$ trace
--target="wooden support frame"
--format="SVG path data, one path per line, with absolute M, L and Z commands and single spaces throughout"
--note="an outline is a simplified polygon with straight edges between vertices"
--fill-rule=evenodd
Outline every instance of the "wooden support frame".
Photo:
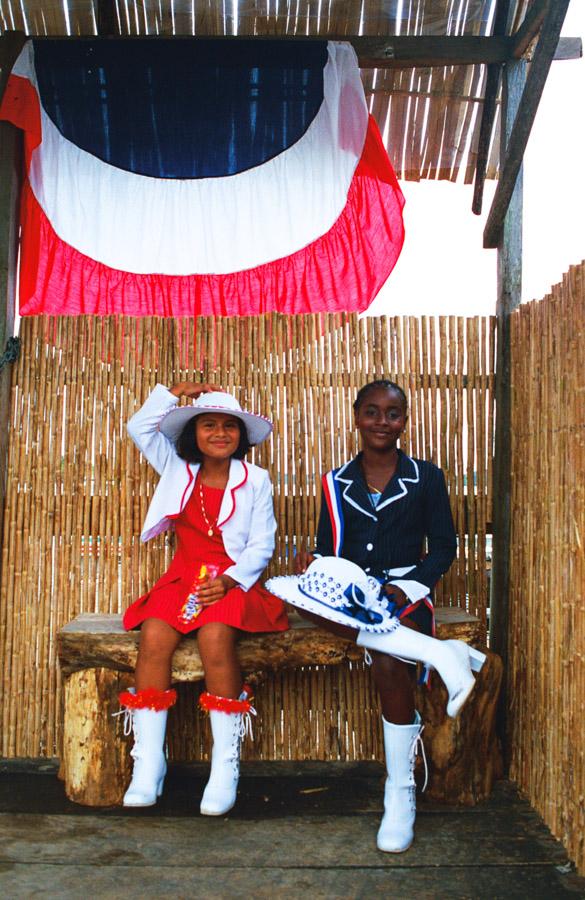
M 510 315 L 521 303 L 522 277 L 522 228 L 523 180 L 520 168 L 505 219 L 498 249 L 498 294 L 496 311 L 498 322 L 496 373 L 496 424 L 493 481 L 494 508 L 493 513 L 493 554 L 491 575 L 490 618 L 490 647 L 502 657 L 505 667 L 508 654 L 508 625 L 511 513 L 511 461 L 510 440 L 511 418 L 511 360 Z M 505 155 L 523 97 L 526 83 L 526 61 L 521 60 L 505 66 L 503 84 L 501 153 Z M 505 734 L 506 699 L 504 683 L 498 717 L 500 734 Z
M 514 42 L 511 36 L 415 36 L 409 35 L 378 37 L 347 35 L 322 35 L 316 36 L 292 35 L 214 36 L 213 40 L 234 42 L 243 41 L 281 40 L 287 42 L 331 40 L 349 42 L 354 47 L 360 68 L 397 69 L 418 67 L 427 68 L 460 65 L 500 65 L 514 58 Z M 98 37 L 128 41 L 139 39 L 159 40 L 160 36 L 130 35 L 120 35 L 117 30 L 118 22 L 113 4 L 109 0 L 99 6 Z M 558 47 L 559 58 L 574 58 L 581 55 L 581 39 L 570 38 L 561 40 Z M 211 38 L 177 34 L 172 40 L 208 40 Z M 66 39 L 78 41 L 95 40 L 96 36 L 78 35 Z M 0 38 L 0 43 L 22 32 L 7 31 Z M 35 40 L 54 39 L 55 36 L 36 35 Z
M 498 91 L 500 86 L 501 66 L 496 64 L 489 64 L 483 101 L 483 110 L 478 145 L 472 212 L 477 215 L 481 215 L 487 163 L 495 118 Z M 521 26 L 513 36 L 513 57 L 518 60 L 526 55 L 544 20 L 548 0 L 538 0 L 529 10 Z M 559 38 L 553 59 L 558 60 L 580 58 L 582 54 L 582 42 L 580 38 Z M 505 35 L 510 9 L 510 0 L 499 0 L 496 10 L 494 25 L 494 35 Z
M 13 335 L 15 321 L 19 220 L 18 211 L 23 164 L 22 133 L 6 122 L 0 122 L 0 354 L 4 351 L 7 339 Z M 10 407 L 10 366 L 6 366 L 0 373 L 0 511 L 3 507 L 6 485 L 6 459 L 7 455 Z M 10 71 L 27 37 L 22 32 L 10 32 L 3 36 L 0 45 L 0 100 L 3 96 Z M 0 518 L 0 540 L 2 526 Z
M 520 59 L 524 56 L 533 40 L 538 34 L 544 21 L 549 0 L 535 0 L 529 8 L 521 25 L 513 36 L 513 54 L 516 59 Z
M 481 214 L 483 201 L 483 196 L 489 151 L 496 110 L 496 105 L 500 82 L 501 67 L 496 64 L 488 65 L 483 110 L 479 133 L 472 212 L 477 215 Z M 494 35 L 500 35 L 505 34 L 509 16 L 510 0 L 498 0 L 496 10 L 494 22 Z
M 97 32 L 98 36 L 106 36 L 110 37 L 119 34 L 119 23 L 116 8 L 115 0 L 98 0 L 97 5 Z
M 556 0 L 548 6 L 540 36 L 529 71 L 507 146 L 498 184 L 484 231 L 484 248 L 499 247 L 504 220 L 512 195 L 527 143 L 557 45 L 568 6 L 570 0 Z

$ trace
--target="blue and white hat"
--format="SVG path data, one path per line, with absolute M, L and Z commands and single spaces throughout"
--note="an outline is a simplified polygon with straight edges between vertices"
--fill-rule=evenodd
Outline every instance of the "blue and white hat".
M 381 592 L 381 585 L 376 579 L 366 574 L 358 565 L 339 557 L 322 557 L 313 561 L 302 576 L 275 576 L 266 582 L 266 588 L 272 593 L 290 604 L 337 623 L 371 632 L 389 632 L 394 630 L 400 621 L 393 616 L 389 608 L 389 602 Z

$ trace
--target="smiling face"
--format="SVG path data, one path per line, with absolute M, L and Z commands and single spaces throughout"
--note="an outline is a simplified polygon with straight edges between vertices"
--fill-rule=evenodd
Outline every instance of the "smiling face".
M 216 413 L 205 413 L 195 417 L 195 437 L 197 445 L 202 456 L 218 460 L 230 458 L 239 447 L 241 432 L 239 419 L 231 415 Z
M 407 416 L 403 398 L 395 389 L 383 387 L 378 387 L 368 391 L 355 414 L 355 423 L 361 435 L 363 449 L 373 450 L 379 452 L 387 452 L 396 448 L 396 444 L 406 425 Z

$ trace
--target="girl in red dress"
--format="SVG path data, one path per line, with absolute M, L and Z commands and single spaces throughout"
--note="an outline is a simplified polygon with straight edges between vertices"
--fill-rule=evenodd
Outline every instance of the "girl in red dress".
M 121 694 L 121 702 L 132 713 L 134 736 L 132 781 L 124 797 L 124 806 L 152 806 L 161 793 L 166 770 L 164 750 L 167 711 L 177 698 L 170 686 L 172 656 L 184 634 L 197 631 L 198 647 L 205 673 L 206 690 L 199 704 L 210 713 L 213 742 L 211 774 L 201 802 L 201 814 L 222 815 L 234 805 L 237 791 L 240 743 L 252 710 L 248 690 L 243 686 L 236 648 L 240 632 L 272 632 L 289 628 L 283 603 L 257 583 L 274 550 L 275 523 L 270 482 L 266 471 L 243 460 L 248 448 L 267 439 L 273 427 L 265 418 L 243 411 L 235 398 L 210 386 L 182 382 L 169 389 L 159 384 L 127 426 L 132 439 L 161 476 L 145 521 L 142 537 L 145 541 L 169 527 L 176 529 L 176 552 L 169 568 L 148 593 L 131 605 L 124 617 L 125 629 L 141 628 L 134 690 Z M 195 398 L 192 405 L 177 407 L 179 397 Z

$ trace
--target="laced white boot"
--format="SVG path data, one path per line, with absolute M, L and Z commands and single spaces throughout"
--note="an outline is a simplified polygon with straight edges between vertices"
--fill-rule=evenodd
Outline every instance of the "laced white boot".
M 420 633 L 405 626 L 399 625 L 392 631 L 383 633 L 372 633 L 360 630 L 356 639 L 359 646 L 405 660 L 422 662 L 433 667 L 439 674 L 447 689 L 449 696 L 446 713 L 451 717 L 455 718 L 473 690 L 475 683 L 472 671 L 480 671 L 486 658 L 485 654 L 458 640 L 439 640 Z
M 120 695 L 120 699 L 124 706 L 124 734 L 134 733 L 134 744 L 131 752 L 134 762 L 132 779 L 123 799 L 123 807 L 146 807 L 154 805 L 162 793 L 167 768 L 164 747 L 168 709 L 177 700 L 175 691 L 157 691 L 158 699 L 154 699 L 154 705 L 166 707 L 157 709 L 136 705 L 142 702 L 152 702 L 152 689 L 136 693 L 128 692 Z
M 384 815 L 377 836 L 377 848 L 383 852 L 400 853 L 405 851 L 411 846 L 414 836 L 414 826 L 416 811 L 414 769 L 418 744 L 422 748 L 426 774 L 426 760 L 421 735 L 423 729 L 420 716 L 416 711 L 414 724 L 405 726 L 390 723 L 383 719 L 384 742 L 387 773 L 384 795 Z
M 229 811 L 235 804 L 239 779 L 240 763 L 240 748 L 242 739 L 248 734 L 252 737 L 251 714 L 257 714 L 247 699 L 234 700 L 203 694 L 200 701 L 202 707 L 209 711 L 213 742 L 210 777 L 203 794 L 200 809 L 201 815 L 219 816 Z M 238 711 L 224 710 L 226 705 Z

